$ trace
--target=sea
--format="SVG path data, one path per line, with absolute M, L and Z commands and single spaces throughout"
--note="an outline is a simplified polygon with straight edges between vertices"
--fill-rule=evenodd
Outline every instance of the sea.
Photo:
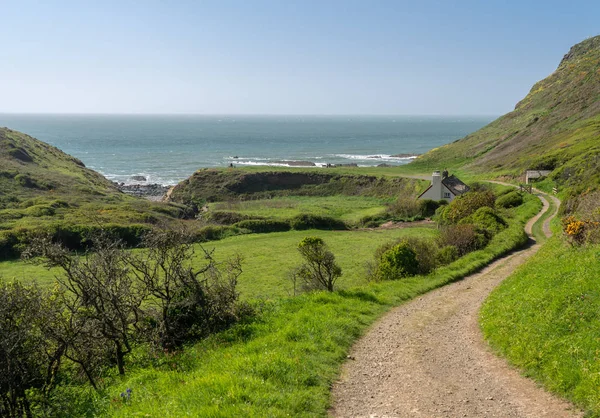
M 479 129 L 493 120 L 494 116 L 255 116 L 153 115 L 66 115 L 34 114 L 0 114 L 0 125 L 22 132 L 48 143 L 81 160 L 90 168 L 96 170 L 111 180 L 128 184 L 156 183 L 171 186 L 188 177 L 200 168 L 236 166 L 291 166 L 314 165 L 315 169 L 331 164 L 355 164 L 359 166 L 400 165 L 409 163 L 415 156 L 431 149 L 451 142 Z M 142 176 L 146 181 L 134 180 L 133 176 Z

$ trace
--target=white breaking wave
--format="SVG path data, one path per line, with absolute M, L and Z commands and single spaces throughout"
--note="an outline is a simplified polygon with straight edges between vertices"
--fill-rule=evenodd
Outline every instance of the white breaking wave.
M 416 158 L 416 156 L 402 157 L 395 157 L 391 155 L 383 154 L 358 155 L 349 154 L 333 154 L 333 157 L 342 158 L 352 160 L 367 160 L 376 162 L 377 161 L 404 161 L 411 160 Z

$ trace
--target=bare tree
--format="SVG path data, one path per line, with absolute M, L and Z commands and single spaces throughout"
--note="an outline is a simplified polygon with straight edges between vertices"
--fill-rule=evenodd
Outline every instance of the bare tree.
M 120 374 L 125 374 L 124 358 L 132 349 L 132 344 L 135 328 L 140 320 L 140 307 L 145 297 L 144 289 L 131 277 L 128 259 L 128 254 L 120 241 L 113 238 L 103 231 L 91 238 L 94 251 L 88 251 L 81 256 L 74 255 L 59 244 L 53 243 L 48 239 L 38 239 L 26 254 L 40 254 L 44 257 L 46 266 L 62 268 L 64 275 L 57 278 L 67 292 L 62 296 L 66 307 L 70 314 L 69 323 L 64 335 L 70 335 L 70 354 L 79 353 L 72 358 L 84 367 L 85 374 L 89 372 L 84 365 L 91 353 L 84 353 L 77 349 L 77 341 L 84 348 L 82 341 L 92 342 L 100 339 L 112 344 L 112 354 Z
M 144 287 L 149 295 L 146 312 L 157 321 L 157 341 L 164 349 L 173 349 L 188 341 L 202 337 L 229 325 L 235 320 L 238 295 L 236 290 L 237 280 L 242 271 L 240 258 L 236 257 L 219 264 L 213 259 L 212 252 L 200 247 L 203 252 L 205 263 L 197 268 L 192 261 L 195 252 L 189 235 L 183 231 L 155 231 L 144 238 L 146 250 L 130 257 L 129 262 L 132 268 L 132 273 Z

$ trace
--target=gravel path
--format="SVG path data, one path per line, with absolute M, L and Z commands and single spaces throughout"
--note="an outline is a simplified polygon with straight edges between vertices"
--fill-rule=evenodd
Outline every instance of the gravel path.
M 479 308 L 491 291 L 539 248 L 533 240 L 530 246 L 496 261 L 480 272 L 455 283 L 428 293 L 391 311 L 372 326 L 368 333 L 355 344 L 343 369 L 340 379 L 332 389 L 333 405 L 329 414 L 340 417 L 572 417 L 582 415 L 569 404 L 547 393 L 530 380 L 523 377 L 503 360 L 493 355 L 482 337 L 477 322 Z M 548 202 L 540 196 L 544 204 L 542 212 L 528 223 L 526 230 L 531 235 L 531 226 L 548 207 Z

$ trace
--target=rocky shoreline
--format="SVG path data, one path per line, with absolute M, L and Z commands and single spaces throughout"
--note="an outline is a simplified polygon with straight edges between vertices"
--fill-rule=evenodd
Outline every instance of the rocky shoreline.
M 154 201 L 160 201 L 164 198 L 171 187 L 155 183 L 151 184 L 131 184 L 127 185 L 123 183 L 119 183 L 115 182 L 115 184 L 120 191 L 127 194 L 148 199 Z

